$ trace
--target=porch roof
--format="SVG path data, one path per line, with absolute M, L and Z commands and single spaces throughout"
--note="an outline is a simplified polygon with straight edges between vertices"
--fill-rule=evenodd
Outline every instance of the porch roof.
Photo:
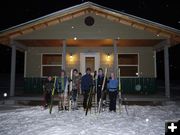
M 111 39 L 99 39 L 101 40 L 93 39 L 79 39 L 81 40 L 68 39 L 67 41 L 66 39 L 66 44 L 71 47 L 99 47 L 104 46 L 108 47 L 109 46 L 113 46 L 113 40 Z M 161 42 L 163 40 L 159 39 L 120 39 L 122 40 L 117 40 L 117 46 L 124 47 L 152 47 Z M 63 46 L 63 40 L 55 39 L 48 39 L 44 40 L 16 40 L 19 42 L 24 45 L 26 45 L 28 47 L 54 47 Z

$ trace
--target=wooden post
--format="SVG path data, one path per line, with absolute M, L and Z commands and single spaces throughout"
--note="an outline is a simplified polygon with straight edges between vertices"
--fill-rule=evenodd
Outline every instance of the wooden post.
M 63 40 L 63 46 L 62 59 L 62 69 L 64 69 L 65 71 L 66 65 L 66 40 Z
M 24 51 L 24 79 L 26 77 L 27 71 L 27 51 Z
M 15 76 L 16 72 L 15 74 L 16 70 L 16 46 L 13 42 L 11 44 L 12 48 L 11 59 L 11 71 L 10 86 L 10 95 L 11 97 L 14 96 L 15 90 Z
M 154 77 L 157 78 L 157 70 L 156 57 L 156 50 L 153 51 L 154 55 L 153 57 L 154 59 Z
M 117 73 L 118 63 L 118 59 L 117 46 L 117 42 L 118 41 L 114 40 L 113 45 L 114 53 L 114 57 L 113 70 L 116 77 L 117 77 Z
M 169 67 L 169 49 L 168 51 L 169 46 L 169 42 L 167 40 L 167 44 L 165 44 L 164 49 L 164 64 L 165 78 L 165 96 L 168 98 L 170 98 L 170 82 Z

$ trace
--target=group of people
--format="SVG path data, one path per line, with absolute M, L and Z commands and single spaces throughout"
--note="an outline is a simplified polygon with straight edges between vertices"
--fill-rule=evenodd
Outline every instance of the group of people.
M 47 108 L 50 103 L 52 90 L 53 88 L 57 91 L 59 99 L 59 103 L 58 106 L 59 110 L 68 110 L 68 103 L 70 99 L 72 102 L 72 109 L 78 109 L 77 103 L 78 95 L 78 94 L 82 94 L 83 96 L 83 107 L 85 111 L 88 106 L 87 105 L 87 104 L 90 91 L 94 86 L 95 88 L 93 92 L 95 96 L 96 94 L 96 99 L 97 107 L 101 98 L 102 102 L 103 100 L 103 104 L 106 104 L 106 99 L 108 94 L 109 96 L 109 111 L 116 111 L 116 102 L 118 91 L 118 81 L 115 77 L 114 73 L 113 72 L 111 73 L 109 79 L 105 78 L 105 76 L 102 68 L 100 68 L 99 67 L 97 77 L 95 73 L 93 77 L 91 74 L 91 69 L 89 68 L 86 69 L 86 74 L 82 76 L 80 72 L 79 74 L 77 69 L 73 69 L 73 73 L 72 77 L 67 77 L 65 71 L 63 70 L 62 69 L 59 77 L 57 77 L 56 82 L 50 75 L 44 83 L 43 88 L 44 88 L 45 108 Z

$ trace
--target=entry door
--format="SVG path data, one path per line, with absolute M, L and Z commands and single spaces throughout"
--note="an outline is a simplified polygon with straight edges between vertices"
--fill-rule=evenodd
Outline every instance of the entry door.
M 100 65 L 100 54 L 98 53 L 80 53 L 80 70 L 82 74 L 85 74 L 86 70 L 86 68 L 89 68 L 87 67 L 91 68 L 92 74 L 95 70 L 97 71 Z

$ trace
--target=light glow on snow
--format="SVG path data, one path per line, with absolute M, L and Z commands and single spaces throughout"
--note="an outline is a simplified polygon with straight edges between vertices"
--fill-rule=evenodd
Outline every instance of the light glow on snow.
M 146 122 L 149 122 L 149 119 L 146 119 Z
M 122 111 L 120 115 L 118 110 L 117 113 L 113 112 L 109 112 L 107 110 L 99 114 L 94 114 L 94 107 L 91 111 L 86 117 L 82 107 L 78 110 L 70 112 L 58 112 L 57 106 L 53 107 L 52 115 L 49 114 L 49 110 L 43 110 L 43 108 L 39 106 L 35 107 L 24 108 L 13 110 L 4 111 L 0 110 L 0 135 L 50 135 L 48 134 L 55 135 L 146 135 L 144 134 L 153 135 L 163 135 L 165 132 L 165 121 L 168 120 L 176 119 L 180 118 L 180 107 L 174 103 L 169 105 L 159 106 L 127 106 L 129 116 L 128 114 L 127 116 L 124 106 L 122 106 Z
M 7 93 L 4 93 L 3 96 L 6 97 L 7 97 Z

